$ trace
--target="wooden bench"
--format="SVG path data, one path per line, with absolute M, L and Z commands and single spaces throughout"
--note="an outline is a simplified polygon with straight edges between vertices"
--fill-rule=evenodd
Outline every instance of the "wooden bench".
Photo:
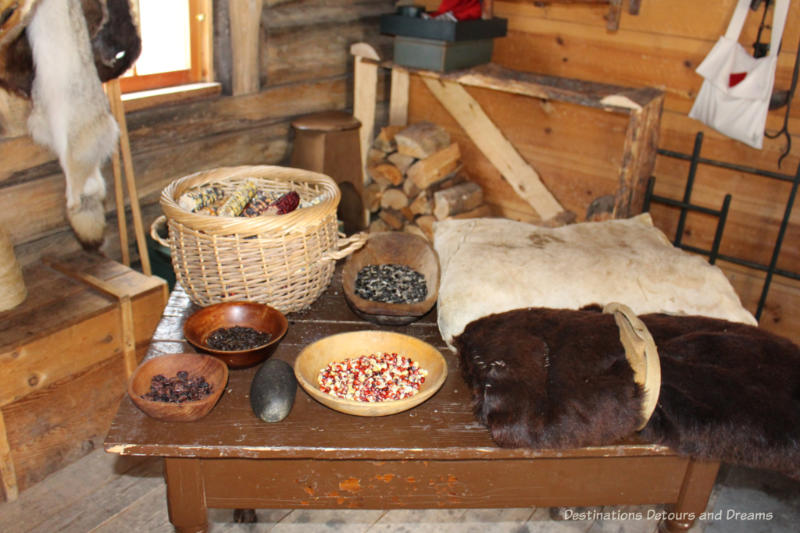
M 380 328 L 407 333 L 437 346 L 447 358 L 450 373 L 441 390 L 428 401 L 409 411 L 391 416 L 368 418 L 345 415 L 323 406 L 299 389 L 291 414 L 280 423 L 266 424 L 253 414 L 247 397 L 256 368 L 231 371 L 227 390 L 213 412 L 198 422 L 179 424 L 163 423 L 147 417 L 126 397 L 122 402 L 105 441 L 106 451 L 121 455 L 164 456 L 170 520 L 181 533 L 207 530 L 207 508 L 463 508 L 645 504 L 671 504 L 673 515 L 663 524 L 672 531 L 686 530 L 705 508 L 720 464 L 680 457 L 666 447 L 635 441 L 614 445 L 561 451 L 499 448 L 493 443 L 486 428 L 476 421 L 471 411 L 470 393 L 460 375 L 456 356 L 447 350 L 435 324 L 435 310 L 412 325 Z M 341 268 L 337 270 L 330 287 L 308 310 L 289 314 L 290 328 L 273 356 L 292 363 L 300 350 L 310 342 L 338 332 L 379 328 L 356 317 L 346 305 L 341 288 Z M 146 357 L 189 350 L 181 332 L 182 322 L 195 309 L 179 286 L 173 293 Z

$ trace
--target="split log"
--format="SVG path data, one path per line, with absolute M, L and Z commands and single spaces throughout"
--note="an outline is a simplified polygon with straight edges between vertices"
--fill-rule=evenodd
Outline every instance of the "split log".
M 405 179 L 402 186 L 403 191 L 408 198 L 415 198 L 421 191 L 411 179 Z
M 377 183 L 392 186 L 398 186 L 402 184 L 404 177 L 396 167 L 388 162 L 383 164 L 379 164 L 368 168 L 367 171 L 370 177 Z
M 411 203 L 409 207 L 412 212 L 416 215 L 431 215 L 433 212 L 433 201 L 425 191 L 421 191 Z
M 367 153 L 367 166 L 370 167 L 386 163 L 386 154 L 382 151 L 375 148 L 370 148 Z
M 411 156 L 397 152 L 395 152 L 387 156 L 388 161 L 395 165 L 401 173 L 405 174 L 410 166 L 415 162 L 415 158 Z
M 436 221 L 436 217 L 432 215 L 423 215 L 416 218 L 415 223 L 428 237 L 432 242 L 434 233 L 433 229 L 433 225 Z
M 443 128 L 427 121 L 423 121 L 412 125 L 394 134 L 398 152 L 420 159 L 426 158 L 441 150 L 450 144 L 450 134 Z
M 390 188 L 383 191 L 380 202 L 381 208 L 389 208 L 399 210 L 408 206 L 409 204 L 409 199 L 401 189 L 394 188 Z
M 466 182 L 450 188 L 437 191 L 434 195 L 434 203 L 433 214 L 438 220 L 442 220 L 451 216 L 468 211 L 477 207 L 483 203 L 483 192 L 481 187 L 477 184 L 473 182 Z
M 461 156 L 459 147 L 457 143 L 453 143 L 445 148 L 427 157 L 416 162 L 408 169 L 407 174 L 408 178 L 413 180 L 420 189 L 424 189 L 438 181 L 442 180 L 455 170 L 459 165 Z
M 490 206 L 487 204 L 482 204 L 475 208 L 459 213 L 450 216 L 449 218 L 456 219 L 461 219 L 478 218 L 491 216 L 492 214 Z
M 372 221 L 369 225 L 368 229 L 369 233 L 373 233 L 389 231 L 392 229 L 381 219 L 377 218 Z
M 383 189 L 381 185 L 377 183 L 372 183 L 364 188 L 362 200 L 365 208 L 370 212 L 375 212 L 379 210 L 381 206 L 381 200 Z
M 400 212 L 408 222 L 413 222 L 416 215 L 412 212 L 408 206 L 399 210 Z
M 409 233 L 416 235 L 430 241 L 430 239 L 427 234 L 419 227 L 414 224 L 409 224 L 404 227 L 403 231 Z
M 406 220 L 405 216 L 399 211 L 389 208 L 385 208 L 380 210 L 379 215 L 380 219 L 384 221 L 389 227 L 393 229 L 398 230 L 402 229 L 405 224 Z
M 395 134 L 404 128 L 401 126 L 387 126 L 382 128 L 380 132 L 373 141 L 373 147 L 385 153 L 394 152 L 397 148 L 395 140 Z
M 434 193 L 440 190 L 452 187 L 465 182 L 469 180 L 469 176 L 465 173 L 460 166 L 443 179 L 437 182 L 432 184 L 426 188 L 429 197 L 432 197 Z

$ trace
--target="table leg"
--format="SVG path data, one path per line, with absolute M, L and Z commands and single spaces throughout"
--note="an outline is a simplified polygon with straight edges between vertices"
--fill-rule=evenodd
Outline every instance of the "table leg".
M 691 460 L 688 465 L 679 496 L 678 501 L 667 509 L 668 517 L 659 524 L 659 531 L 664 532 L 675 533 L 688 531 L 697 519 L 706 509 L 709 497 L 715 482 L 720 464 L 719 462 Z
M 207 529 L 207 511 L 204 484 L 199 459 L 175 458 L 165 458 L 164 474 L 167 487 L 167 499 L 169 518 L 178 533 L 205 533 Z

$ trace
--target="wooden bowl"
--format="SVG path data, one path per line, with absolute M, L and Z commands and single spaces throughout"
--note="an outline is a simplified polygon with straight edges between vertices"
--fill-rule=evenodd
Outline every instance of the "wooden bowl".
M 406 325 L 418 319 L 430 311 L 437 299 L 440 274 L 438 255 L 429 243 L 423 238 L 406 232 L 379 232 L 371 234 L 363 247 L 349 256 L 345 263 L 342 273 L 343 292 L 347 302 L 356 315 L 368 321 L 383 325 Z M 355 284 L 359 271 L 367 265 L 397 264 L 409 266 L 424 276 L 427 287 L 427 297 L 421 303 L 397 304 L 379 302 L 363 299 L 355 293 Z
M 184 325 L 183 331 L 185 339 L 196 348 L 204 352 L 211 354 L 225 362 L 229 367 L 234 369 L 250 367 L 261 362 L 271 355 L 288 329 L 288 321 L 283 313 L 270 306 L 255 302 L 224 302 L 205 307 L 189 316 Z M 220 328 L 229 328 L 235 326 L 249 327 L 271 335 L 271 340 L 266 344 L 245 350 L 229 351 L 214 349 L 206 345 L 207 339 L 213 332 Z
M 338 334 L 326 337 L 307 346 L 300 352 L 294 366 L 295 375 L 300 385 L 308 394 L 321 403 L 337 411 L 358 416 L 385 416 L 405 411 L 420 404 L 435 394 L 444 382 L 447 375 L 447 367 L 445 359 L 439 351 L 429 344 L 412 336 L 386 331 L 357 331 Z M 352 400 L 341 399 L 321 391 L 317 384 L 317 378 L 321 370 L 331 362 L 379 352 L 394 352 L 407 357 L 418 363 L 420 367 L 428 372 L 424 382 L 418 393 L 406 399 L 377 402 L 363 402 Z
M 145 361 L 135 370 L 128 384 L 128 394 L 135 405 L 149 416 L 158 420 L 185 422 L 197 420 L 208 414 L 216 404 L 225 389 L 228 379 L 228 368 L 221 360 L 209 355 L 190 353 L 179 353 L 159 356 Z M 176 376 L 179 371 L 187 371 L 190 379 L 202 376 L 212 387 L 211 393 L 201 400 L 178 403 L 155 401 L 141 397 L 150 390 L 152 376 L 161 374 L 168 378 Z

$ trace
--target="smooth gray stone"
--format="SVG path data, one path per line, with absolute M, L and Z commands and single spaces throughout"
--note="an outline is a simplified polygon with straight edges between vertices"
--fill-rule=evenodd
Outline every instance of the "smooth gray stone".
M 268 359 L 258 370 L 251 384 L 250 401 L 253 412 L 261 419 L 266 422 L 278 422 L 284 419 L 291 411 L 296 394 L 297 384 L 293 369 L 288 363 L 278 359 Z

